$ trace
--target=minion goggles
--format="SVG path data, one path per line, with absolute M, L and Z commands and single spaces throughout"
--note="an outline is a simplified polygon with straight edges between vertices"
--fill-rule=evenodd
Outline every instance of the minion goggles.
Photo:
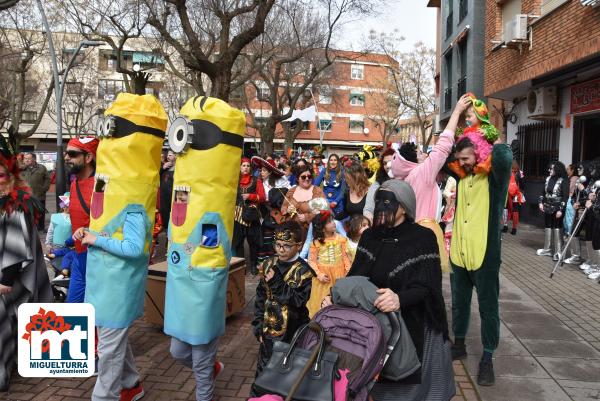
M 220 129 L 217 125 L 205 120 L 191 120 L 185 117 L 181 116 L 173 121 L 168 130 L 167 135 L 169 146 L 171 150 L 178 154 L 185 152 L 189 148 L 196 150 L 206 150 L 211 149 L 220 144 L 225 144 L 243 149 L 243 137 Z
M 130 135 L 134 133 L 142 133 L 152 135 L 164 139 L 165 133 L 164 131 L 156 128 L 138 125 L 122 117 L 113 115 L 109 115 L 104 118 L 100 117 L 97 124 L 97 136 L 100 138 L 106 138 L 110 137 L 115 138 L 122 138 Z

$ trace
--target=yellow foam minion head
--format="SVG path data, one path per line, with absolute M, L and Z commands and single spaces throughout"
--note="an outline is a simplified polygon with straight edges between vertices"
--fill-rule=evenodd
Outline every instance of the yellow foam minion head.
M 246 121 L 244 113 L 230 106 L 222 100 L 210 97 L 195 97 L 188 100 L 180 110 L 180 115 L 171 125 L 168 132 L 169 146 L 178 155 L 174 175 L 174 192 L 170 226 L 170 239 L 173 244 L 189 243 L 193 232 L 201 221 L 207 222 L 207 216 L 218 216 L 226 232 L 221 232 L 218 226 L 219 245 L 213 249 L 202 247 L 195 247 L 191 259 L 191 266 L 226 267 L 228 262 L 224 255 L 229 252 L 221 241 L 230 241 L 233 233 L 233 222 L 239 176 L 239 166 L 242 150 Z
M 162 106 L 154 96 L 150 95 L 141 96 L 122 92 L 105 112 L 104 118 L 100 123 L 99 133 L 100 141 L 97 152 L 96 180 L 91 207 L 91 221 L 90 228 L 99 231 L 128 205 L 142 205 L 148 214 L 149 220 L 153 223 L 159 177 L 161 154 L 168 118 Z

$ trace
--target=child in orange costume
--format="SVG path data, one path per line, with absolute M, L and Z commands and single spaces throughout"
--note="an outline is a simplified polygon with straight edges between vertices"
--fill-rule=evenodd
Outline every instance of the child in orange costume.
M 313 228 L 314 238 L 310 246 L 309 263 L 317 275 L 312 281 L 312 288 L 310 298 L 307 305 L 310 318 L 321 309 L 321 304 L 324 298 L 329 295 L 330 289 L 335 283 L 337 279 L 345 277 L 351 266 L 351 262 L 348 254 L 347 239 L 341 235 L 337 233 L 335 222 L 333 216 L 329 210 L 325 211 L 321 211 L 319 215 L 314 218 L 313 223 Z

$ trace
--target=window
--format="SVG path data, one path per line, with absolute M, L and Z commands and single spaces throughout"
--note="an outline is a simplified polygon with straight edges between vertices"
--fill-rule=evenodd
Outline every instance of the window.
M 117 52 L 109 50 L 101 50 L 99 56 L 99 64 L 98 68 L 102 71 L 117 71 Z M 133 66 L 133 53 L 130 51 L 121 51 L 121 61 L 122 67 L 131 70 Z
M 67 112 L 66 115 L 66 124 L 69 126 L 74 127 L 81 126 L 82 124 L 82 114 L 79 112 Z
M 365 104 L 365 98 L 364 94 L 357 93 L 353 93 L 351 94 L 350 95 L 350 105 L 355 106 L 364 106 Z
M 467 51 L 466 40 L 463 40 L 459 45 L 458 49 L 460 61 L 460 74 L 459 78 L 457 82 L 457 99 L 467 92 L 467 86 L 466 88 L 467 78 Z
M 352 64 L 351 67 L 351 79 L 358 80 L 360 80 L 364 79 L 364 65 L 360 64 Z
M 70 61 L 74 54 L 76 49 L 72 48 L 66 48 L 62 50 L 62 63 L 66 66 Z M 85 55 L 81 50 L 77 55 L 74 61 L 74 65 L 80 64 L 80 63 L 84 61 Z
M 549 13 L 560 6 L 570 0 L 542 0 L 541 9 L 541 14 L 544 15 Z
M 230 100 L 235 101 L 239 101 L 243 100 L 244 96 L 244 91 L 245 87 L 244 85 L 240 85 L 231 91 L 230 96 Z
M 445 70 L 446 76 L 444 92 L 444 111 L 448 111 L 451 110 L 452 104 L 452 88 L 453 84 L 452 63 L 452 52 L 450 51 L 445 57 Z
M 559 149 L 559 143 L 560 121 L 554 120 L 550 120 L 524 125 L 518 126 L 517 137 L 520 143 L 519 150 L 519 154 L 514 156 L 520 163 L 526 177 L 542 179 L 547 175 L 547 168 L 549 163 L 558 159 Z
M 124 82 L 121 80 L 102 80 L 102 79 L 98 81 L 98 98 L 100 99 L 107 100 L 111 101 L 115 99 L 117 94 L 124 91 Z
M 21 117 L 21 122 L 27 124 L 34 124 L 37 119 L 37 112 L 35 111 L 23 111 Z
M 332 120 L 328 119 L 320 119 L 319 122 L 319 130 L 322 131 L 331 131 L 332 127 Z
M 446 6 L 446 39 L 450 37 L 453 31 L 453 0 L 448 0 L 445 2 Z
M 468 12 L 468 0 L 459 0 L 459 23 L 467 16 Z
M 81 82 L 66 82 L 66 91 L 67 95 L 77 96 L 81 96 L 83 92 L 83 83 Z
M 268 87 L 264 86 L 258 86 L 256 92 L 256 96 L 257 100 L 262 101 L 268 101 L 270 96 L 270 91 Z
M 163 87 L 163 83 L 161 82 L 148 82 L 145 89 L 146 93 L 146 94 L 150 94 L 155 96 L 157 98 L 161 97 L 160 96 L 160 91 L 161 91 Z
M 356 120 L 350 120 L 349 125 L 349 129 L 351 133 L 363 133 L 364 129 L 364 121 Z
M 324 86 L 319 88 L 319 103 L 322 104 L 331 104 L 332 102 L 332 88 L 328 86 Z
M 254 123 L 256 127 L 265 127 L 268 119 L 268 117 L 254 117 Z

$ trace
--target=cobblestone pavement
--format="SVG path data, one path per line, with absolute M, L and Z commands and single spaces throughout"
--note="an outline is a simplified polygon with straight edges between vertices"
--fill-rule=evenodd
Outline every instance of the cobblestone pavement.
M 524 291 L 554 316 L 592 345 L 596 350 L 600 351 L 600 284 L 586 277 L 577 266 L 564 264 L 550 280 L 549 275 L 555 264 L 550 257 L 542 257 L 535 255 L 535 250 L 543 246 L 543 234 L 542 230 L 523 224 L 516 236 L 504 235 L 502 274 L 518 287 Z

